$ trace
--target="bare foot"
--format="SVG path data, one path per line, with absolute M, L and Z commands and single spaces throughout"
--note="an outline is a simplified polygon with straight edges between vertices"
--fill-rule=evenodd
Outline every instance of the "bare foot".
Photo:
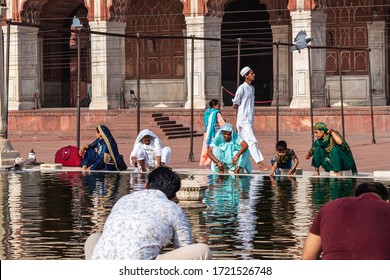
M 239 167 L 237 167 L 234 172 L 236 174 L 240 174 L 241 168 Z
M 267 171 L 271 169 L 271 166 L 268 166 L 263 163 L 264 162 L 259 162 L 258 165 L 259 166 L 261 171 Z
M 319 169 L 315 169 L 313 175 L 314 176 L 319 176 L 320 174 Z
M 336 171 L 338 172 L 334 172 L 335 176 L 342 176 L 343 175 L 342 171 Z
M 84 165 L 80 168 L 83 170 L 88 170 L 88 167 L 85 165 Z

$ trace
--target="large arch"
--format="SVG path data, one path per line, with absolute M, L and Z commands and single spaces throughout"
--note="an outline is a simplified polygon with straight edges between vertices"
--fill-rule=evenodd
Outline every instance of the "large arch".
M 77 107 L 77 43 L 75 34 L 58 31 L 58 29 L 70 29 L 73 16 L 78 16 L 85 27 L 88 27 L 88 5 L 90 1 L 78 0 L 48 1 L 49 0 L 26 0 L 21 7 L 19 21 L 25 23 L 33 24 L 39 26 L 38 37 L 38 74 L 38 87 L 40 94 L 41 107 Z M 82 106 L 87 106 L 87 96 L 88 86 L 91 82 L 90 53 L 90 42 L 89 35 L 81 33 L 81 71 L 80 94 L 82 101 Z
M 225 5 L 221 31 L 221 39 L 232 39 L 241 38 L 245 40 L 255 40 L 265 42 L 268 44 L 253 43 L 241 43 L 241 59 L 239 67 L 249 66 L 256 72 L 256 78 L 254 85 L 256 92 L 256 101 L 272 100 L 273 70 L 273 47 L 269 44 L 272 43 L 272 34 L 271 27 L 269 22 L 270 16 L 267 11 L 267 7 L 258 0 L 236 1 L 227 1 Z M 234 92 L 237 86 L 237 43 L 223 41 L 221 46 L 222 50 L 222 86 Z M 227 105 L 231 105 L 231 98 L 227 95 L 225 95 L 224 101 Z
M 70 9 L 74 10 L 78 5 L 83 4 L 88 10 L 90 9 L 89 4 L 90 1 L 82 0 L 64 0 L 60 1 L 38 0 L 25 0 L 22 5 L 20 11 L 17 12 L 17 17 L 13 20 L 34 24 L 40 24 L 42 19 L 46 16 L 41 14 L 43 13 L 45 14 L 44 10 L 50 9 L 50 18 L 55 18 L 59 16 L 63 16 L 63 11 Z

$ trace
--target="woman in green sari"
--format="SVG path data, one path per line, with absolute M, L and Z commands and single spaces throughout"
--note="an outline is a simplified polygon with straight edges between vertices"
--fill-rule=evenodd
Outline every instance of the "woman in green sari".
M 312 147 L 305 156 L 306 159 L 313 157 L 311 165 L 315 168 L 314 175 L 320 175 L 319 167 L 322 166 L 326 172 L 334 171 L 337 176 L 341 175 L 343 171 L 351 170 L 353 175 L 357 175 L 357 168 L 350 147 L 338 132 L 328 128 L 326 124 L 322 122 L 318 122 L 313 128 L 317 140 L 315 140 Z

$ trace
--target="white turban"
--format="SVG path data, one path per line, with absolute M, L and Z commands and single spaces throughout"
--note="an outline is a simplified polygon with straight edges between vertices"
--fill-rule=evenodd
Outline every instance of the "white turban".
M 240 74 L 243 78 L 245 75 L 246 74 L 251 70 L 251 68 L 247 66 L 245 67 L 240 71 Z

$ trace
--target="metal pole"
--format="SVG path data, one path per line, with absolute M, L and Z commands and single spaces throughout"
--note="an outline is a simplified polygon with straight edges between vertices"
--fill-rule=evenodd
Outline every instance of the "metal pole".
M 194 35 L 192 35 L 191 42 L 191 130 L 190 147 L 190 151 L 188 161 L 191 162 L 195 162 L 193 151 L 193 141 L 194 121 Z
M 77 146 L 80 150 L 80 85 L 81 69 L 81 65 L 80 60 L 81 62 L 80 55 L 81 51 L 80 36 L 80 29 L 77 29 L 77 63 L 78 67 L 77 74 Z
M 375 136 L 374 121 L 373 104 L 372 85 L 371 67 L 370 62 L 370 53 L 371 49 L 368 49 L 367 52 L 367 61 L 368 67 L 369 85 L 369 89 L 370 105 L 371 121 L 372 139 L 372 143 L 375 144 L 376 144 Z
M 140 130 L 140 35 L 141 34 L 137 33 L 137 50 L 136 48 L 137 54 L 137 62 L 136 66 L 137 76 L 137 116 L 137 135 L 139 134 Z
M 7 19 L 6 21 L 7 27 L 7 47 L 6 64 L 6 68 L 5 87 L 6 85 L 5 94 L 5 119 L 6 127 L 5 134 L 5 138 L 7 138 L 8 132 L 8 110 L 9 90 L 9 78 L 10 68 L 9 70 L 10 64 L 10 33 L 11 19 Z
M 339 67 L 339 72 L 340 90 L 340 96 L 341 108 L 342 126 L 342 133 L 344 140 L 345 138 L 345 132 L 344 119 L 344 115 L 343 98 L 343 94 L 342 77 L 342 64 L 341 51 L 341 47 L 338 48 Z
M 121 109 L 121 89 L 118 89 L 117 94 L 117 109 Z
M 240 82 L 240 67 L 241 61 L 240 63 L 241 53 L 241 38 L 236 39 L 238 40 L 237 53 L 238 51 L 237 56 L 237 82 L 236 86 L 238 89 Z
M 311 129 L 311 133 L 312 143 L 314 143 L 314 128 L 313 130 L 314 122 L 313 111 L 313 107 L 312 100 L 313 102 L 312 84 L 312 73 L 311 52 L 311 48 L 310 46 L 306 46 L 308 47 L 308 51 L 309 69 L 309 87 L 310 105 L 310 111 Z
M 276 73 L 276 81 L 274 89 L 276 92 L 275 91 L 276 99 L 276 142 L 280 141 L 279 140 L 279 43 L 280 42 L 276 43 L 277 56 L 276 57 L 276 68 L 277 66 Z
M 220 102 L 221 108 L 224 108 L 223 95 L 223 89 L 224 91 L 223 86 L 221 86 L 220 98 Z

